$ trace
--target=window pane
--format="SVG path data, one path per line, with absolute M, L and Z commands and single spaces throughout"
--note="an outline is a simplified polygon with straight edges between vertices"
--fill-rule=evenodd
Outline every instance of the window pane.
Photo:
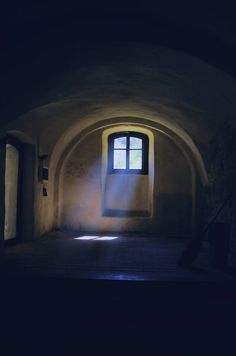
M 142 150 L 132 150 L 130 151 L 130 155 L 129 168 L 132 169 L 142 169 Z
M 114 148 L 121 148 L 126 149 L 127 141 L 127 137 L 120 137 L 115 139 L 114 140 Z
M 126 150 L 114 150 L 114 160 L 113 169 L 126 169 Z
M 134 137 L 130 137 L 130 148 L 133 149 L 142 149 L 142 139 Z

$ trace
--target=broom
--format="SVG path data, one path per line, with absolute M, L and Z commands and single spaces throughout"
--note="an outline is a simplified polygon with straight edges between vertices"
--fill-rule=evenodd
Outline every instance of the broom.
M 228 197 L 225 200 L 219 207 L 215 214 L 212 218 L 207 224 L 203 230 L 202 233 L 195 237 L 183 251 L 181 256 L 179 260 L 179 266 L 182 267 L 188 267 L 192 264 L 199 254 L 204 240 L 205 235 L 208 231 L 211 226 L 216 220 L 217 218 L 224 208 L 232 198 L 234 193 L 236 192 L 236 187 L 234 187 L 234 188 L 230 193 Z

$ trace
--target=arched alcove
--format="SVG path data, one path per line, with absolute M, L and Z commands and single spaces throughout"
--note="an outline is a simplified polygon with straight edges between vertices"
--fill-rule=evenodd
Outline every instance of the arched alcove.
M 54 211 L 58 226 L 75 230 L 112 231 L 141 231 L 160 232 L 170 234 L 190 235 L 194 233 L 198 219 L 196 210 L 198 195 L 203 186 L 207 184 L 207 174 L 199 151 L 189 136 L 182 130 L 172 130 L 162 124 L 146 119 L 134 117 L 118 117 L 103 120 L 78 132 L 73 131 L 73 138 L 64 148 L 60 147 L 62 154 L 56 163 L 51 161 L 58 156 L 54 150 L 50 163 L 56 165 L 54 187 Z M 102 211 L 103 178 L 104 174 L 102 163 L 102 156 L 104 160 L 104 146 L 107 139 L 107 133 L 125 129 L 125 126 L 141 132 L 149 132 L 153 137 L 153 148 L 156 162 L 153 167 L 155 174 L 153 181 L 153 202 L 154 206 L 152 216 L 144 217 L 133 216 L 129 217 L 104 217 Z M 89 227 L 89 218 L 92 222 Z M 82 170 L 86 171 L 84 175 Z

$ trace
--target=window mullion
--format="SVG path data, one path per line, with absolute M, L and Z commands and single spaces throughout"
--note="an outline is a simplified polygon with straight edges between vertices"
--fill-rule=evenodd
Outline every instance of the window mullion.
M 129 155 L 130 147 L 130 136 L 128 133 L 127 138 L 127 142 L 126 157 L 126 169 L 129 170 L 129 159 L 130 153 Z
M 114 169 L 114 162 L 115 150 L 114 146 L 115 148 L 115 138 L 114 140 L 113 138 L 111 147 L 112 149 L 112 164 L 111 162 L 112 166 L 112 169 Z

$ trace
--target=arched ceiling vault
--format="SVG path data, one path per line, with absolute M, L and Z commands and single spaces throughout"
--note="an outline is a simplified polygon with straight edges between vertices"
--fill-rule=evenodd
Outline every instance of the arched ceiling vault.
M 44 94 L 49 103 L 35 108 L 20 116 L 6 125 L 5 130 L 19 130 L 36 139 L 40 139 L 43 150 L 50 154 L 56 144 L 65 134 L 70 127 L 86 121 L 104 119 L 108 117 L 134 115 L 138 117 L 157 117 L 182 129 L 192 138 L 201 151 L 208 143 L 215 131 L 222 122 L 226 121 L 234 125 L 236 109 L 235 97 L 236 89 L 236 79 L 200 60 L 179 51 L 167 49 L 162 47 L 126 42 L 114 42 L 108 43 L 100 42 L 81 50 L 81 56 L 91 59 L 89 63 L 73 68 L 67 67 L 65 72 L 57 78 L 57 85 Z
M 176 50 L 195 57 L 216 68 L 232 76 L 236 76 L 236 43 L 235 39 L 236 29 L 233 10 L 228 6 L 214 4 L 214 8 L 207 0 L 202 4 L 198 1 L 150 1 L 140 2 L 134 6 L 133 2 L 118 2 L 115 7 L 112 1 L 94 1 L 84 2 L 68 0 L 67 2 L 59 1 L 35 2 L 24 0 L 16 3 L 13 12 L 10 5 L 5 7 L 1 13 L 1 58 L 2 62 L 1 71 L 1 94 L 2 102 L 0 108 L 1 123 L 6 123 L 33 109 L 53 102 L 57 102 L 71 94 L 71 90 L 61 90 L 64 81 L 68 80 L 68 72 L 76 72 L 80 68 L 104 65 L 110 61 L 119 61 L 125 58 L 125 52 L 113 53 L 111 42 L 128 42 L 136 43 L 138 48 L 142 43 Z M 101 56 L 101 52 L 94 53 L 91 48 L 102 42 L 107 44 L 106 58 Z

